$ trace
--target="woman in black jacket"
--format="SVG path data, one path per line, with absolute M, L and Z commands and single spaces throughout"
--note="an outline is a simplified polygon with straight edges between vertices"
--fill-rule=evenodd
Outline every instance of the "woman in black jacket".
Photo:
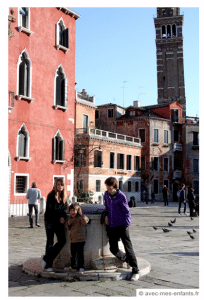
M 190 212 L 190 216 L 193 217 L 193 212 L 196 206 L 195 202 L 194 189 L 192 188 L 191 187 L 187 196 L 189 206 Z
M 64 187 L 64 182 L 62 178 L 57 178 L 54 183 L 53 190 L 48 194 L 47 198 L 46 209 L 44 217 L 45 225 L 47 239 L 46 248 L 46 254 L 41 256 L 42 260 L 42 268 L 48 271 L 53 271 L 52 266 L 54 260 L 65 244 L 66 240 L 64 228 L 64 224 L 66 220 L 67 216 L 67 197 L 66 190 Z M 54 233 L 57 237 L 57 243 L 54 245 Z

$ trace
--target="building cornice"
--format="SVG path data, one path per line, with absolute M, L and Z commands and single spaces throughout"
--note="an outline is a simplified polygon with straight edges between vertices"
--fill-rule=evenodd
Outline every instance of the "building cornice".
M 67 14 L 73 17 L 74 19 L 75 17 L 75 20 L 81 17 L 81 16 L 69 8 L 67 7 L 58 7 L 58 9 L 64 11 L 65 13 L 66 14 Z

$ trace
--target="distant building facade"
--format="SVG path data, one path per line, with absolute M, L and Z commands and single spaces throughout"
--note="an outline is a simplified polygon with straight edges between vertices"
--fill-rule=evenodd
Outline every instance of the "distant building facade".
M 106 189 L 104 182 L 107 177 L 112 176 L 116 177 L 118 179 L 120 189 L 127 195 L 128 201 L 133 195 L 138 203 L 141 199 L 140 191 L 141 187 L 141 172 L 140 168 L 141 156 L 141 143 L 139 138 L 135 138 L 127 135 L 114 133 L 114 128 L 112 127 L 112 131 L 106 131 L 105 122 L 101 122 L 103 129 L 97 128 L 95 122 L 98 118 L 95 119 L 96 109 L 93 98 L 92 100 L 83 89 L 82 93 L 76 92 L 76 125 L 78 124 L 79 128 L 76 127 L 75 142 L 75 195 L 78 195 L 80 190 L 93 192 L 93 201 L 99 203 L 103 198 L 104 193 Z M 104 110 L 102 114 L 100 111 L 100 116 L 104 121 L 109 120 L 103 116 Z M 114 119 L 114 113 L 118 108 L 110 106 L 114 111 L 112 115 Z

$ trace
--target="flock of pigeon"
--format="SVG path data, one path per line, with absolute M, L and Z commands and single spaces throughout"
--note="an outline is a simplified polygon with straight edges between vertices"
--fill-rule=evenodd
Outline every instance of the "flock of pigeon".
M 187 231 L 187 233 L 190 237 L 192 239 L 196 238 L 191 234 L 196 233 L 196 230 L 195 229 L 191 230 L 194 232 Z M 174 220 L 170 220 L 170 222 L 168 222 L 168 226 L 171 226 L 169 227 L 173 226 L 174 223 L 176 223 L 176 217 Z M 172 231 L 166 228 L 164 228 L 162 227 L 163 232 L 165 232 L 166 233 Z M 154 230 L 157 230 L 158 228 L 154 226 L 153 225 Z M 192 216 L 191 219 L 192 220 L 193 220 Z

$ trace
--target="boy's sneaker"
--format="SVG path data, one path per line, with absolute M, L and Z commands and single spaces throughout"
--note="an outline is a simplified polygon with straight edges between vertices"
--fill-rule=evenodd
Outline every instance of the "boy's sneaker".
M 46 271 L 49 272 L 53 272 L 53 268 L 51 267 L 49 268 L 47 268 Z
M 84 274 L 84 269 L 82 268 L 79 269 L 79 274 Z
M 41 255 L 42 265 L 42 270 L 44 270 L 46 265 L 46 262 L 44 260 L 44 255 Z
M 139 274 L 132 274 L 131 281 L 137 281 L 139 278 Z

